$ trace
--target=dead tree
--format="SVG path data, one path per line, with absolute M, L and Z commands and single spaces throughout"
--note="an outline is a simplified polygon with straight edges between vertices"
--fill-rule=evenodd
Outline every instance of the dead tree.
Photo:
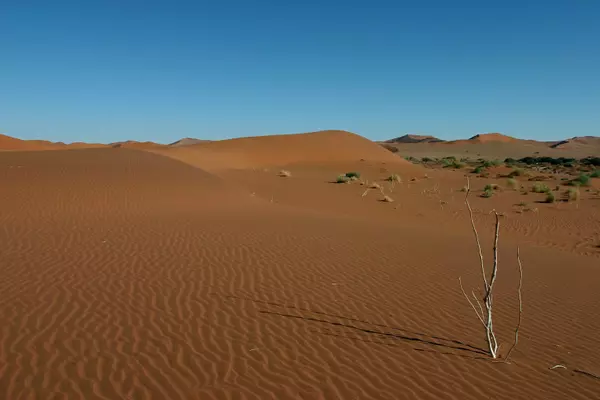
M 493 210 L 495 217 L 495 232 L 493 246 L 493 261 L 490 279 L 488 281 L 481 244 L 474 220 L 473 216 L 473 212 L 468 199 L 470 191 L 470 183 L 467 177 L 467 188 L 466 192 L 465 203 L 468 209 L 475 240 L 477 246 L 483 282 L 484 296 L 480 302 L 474 291 L 471 292 L 474 302 L 471 299 L 466 293 L 463 287 L 461 278 L 459 276 L 459 282 L 461 290 L 468 302 L 475 312 L 485 331 L 486 342 L 490 356 L 494 359 L 498 358 L 498 349 L 499 345 L 495 333 L 493 323 L 493 291 L 498 269 L 498 246 L 500 222 L 499 216 L 497 212 Z M 517 249 L 517 259 L 520 275 L 518 291 L 519 307 L 518 322 L 515 331 L 515 338 L 512 346 L 505 357 L 506 362 L 510 354 L 518 342 L 518 334 L 521 323 L 522 307 L 522 298 L 521 294 L 522 282 L 522 268 L 519 249 Z

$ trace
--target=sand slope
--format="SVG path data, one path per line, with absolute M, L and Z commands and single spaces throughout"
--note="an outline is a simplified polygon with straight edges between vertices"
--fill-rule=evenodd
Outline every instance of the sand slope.
M 310 133 L 243 138 L 202 143 L 190 146 L 171 148 L 159 151 L 163 154 L 206 169 L 254 168 L 289 165 L 296 163 L 329 163 L 365 160 L 374 160 L 382 162 L 402 163 L 409 164 L 369 140 L 355 134 L 343 131 L 321 131 Z
M 571 371 L 575 367 L 598 374 L 597 337 L 600 307 L 595 283 L 600 277 L 596 258 L 548 247 L 521 244 L 525 273 L 525 316 L 519 346 L 510 365 L 489 363 L 482 354 L 484 343 L 478 323 L 456 286 L 460 275 L 468 288 L 478 283 L 479 272 L 465 215 L 441 211 L 438 201 L 421 195 L 422 185 L 434 186 L 433 177 L 395 190 L 399 203 L 387 204 L 360 195 L 360 186 L 328 184 L 329 163 L 323 172 L 312 162 L 297 166 L 293 178 L 280 178 L 263 171 L 229 171 L 223 178 L 160 155 L 124 148 L 45 152 L 5 152 L 0 157 L 0 398 L 137 399 L 533 399 L 598 399 L 598 380 Z M 515 319 L 515 238 L 503 235 L 500 256 L 503 268 L 496 299 L 498 333 L 506 347 Z M 238 183 L 242 181 L 281 193 L 271 203 Z M 379 162 L 371 162 L 364 172 L 372 180 L 386 175 Z M 304 207 L 303 200 L 321 197 L 327 205 L 319 208 L 317 200 Z M 571 369 L 549 371 L 549 367 L 560 362 Z M 328 207 L 336 204 L 351 203 L 340 212 Z M 477 221 L 485 224 L 487 214 L 480 210 Z M 481 228 L 482 238 L 488 243 L 489 229 Z M 360 213 L 344 214 L 361 204 Z

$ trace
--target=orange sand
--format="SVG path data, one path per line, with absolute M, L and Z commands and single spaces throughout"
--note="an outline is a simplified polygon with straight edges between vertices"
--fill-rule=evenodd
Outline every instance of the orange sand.
M 365 139 L 341 131 L 303 135 L 249 138 L 148 151 L 125 148 L 1 152 L 0 162 L 0 398 L 5 399 L 424 399 L 598 399 L 600 381 L 573 369 L 600 375 L 600 355 L 597 344 L 600 304 L 596 282 L 600 280 L 600 197 L 584 191 L 579 203 L 541 204 L 542 195 L 503 191 L 489 200 L 477 197 L 488 180 L 474 178 L 472 203 L 489 263 L 493 208 L 503 213 L 500 243 L 500 269 L 495 303 L 497 333 L 506 353 L 516 319 L 516 245 L 520 245 L 524 271 L 524 317 L 519 344 L 509 364 L 490 362 L 483 353 L 485 343 L 480 324 L 458 289 L 459 275 L 468 289 L 479 285 L 480 271 L 461 189 L 465 182 L 461 172 L 427 170 L 414 166 Z M 377 190 L 363 196 L 365 185 L 329 183 L 340 173 L 359 170 L 364 180 L 379 182 L 395 202 L 383 203 Z M 538 211 L 518 213 L 514 204 L 525 200 Z M 392 188 L 384 179 L 394 172 L 403 180 Z M 285 166 L 293 175 L 285 179 L 276 175 Z M 568 368 L 548 369 L 559 363 Z

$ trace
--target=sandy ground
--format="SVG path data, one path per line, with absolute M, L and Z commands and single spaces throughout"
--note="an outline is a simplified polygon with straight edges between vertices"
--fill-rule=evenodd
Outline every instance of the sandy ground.
M 495 323 L 504 354 L 510 345 L 517 316 L 517 245 L 522 249 L 524 311 L 519 343 L 509 364 L 491 362 L 486 355 L 482 328 L 457 286 L 459 275 L 467 288 L 478 288 L 481 274 L 468 216 L 463 204 L 464 172 L 429 170 L 409 164 L 369 141 L 335 133 L 283 146 L 279 139 L 247 139 L 220 145 L 215 154 L 233 154 L 227 163 L 200 144 L 166 156 L 128 147 L 47 151 L 16 151 L 0 153 L 0 399 L 600 399 L 600 380 L 575 370 L 600 375 L 597 333 L 600 329 L 600 199 L 592 187 L 575 203 L 539 204 L 544 195 L 504 190 L 487 200 L 478 196 L 489 179 L 472 178 L 472 203 L 489 265 L 493 227 L 492 208 L 502 213 Z M 381 202 L 382 195 L 359 184 L 331 184 L 339 172 L 361 171 L 363 180 L 381 184 L 394 203 Z M 403 179 L 392 188 L 384 179 L 394 172 Z M 278 177 L 281 168 L 289 170 L 292 177 Z M 530 211 L 514 205 L 526 201 Z M 556 363 L 568 367 L 550 370 Z

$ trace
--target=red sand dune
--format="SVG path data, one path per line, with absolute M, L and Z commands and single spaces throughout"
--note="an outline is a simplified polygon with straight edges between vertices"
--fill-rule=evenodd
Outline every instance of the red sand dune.
M 478 134 L 474 136 L 469 139 L 471 141 L 483 143 L 490 142 L 512 142 L 520 140 L 509 136 L 498 133 L 487 133 L 485 134 Z
M 361 160 L 384 162 L 410 164 L 371 141 L 355 134 L 343 131 L 321 131 L 310 133 L 252 137 L 218 141 L 214 141 L 176 148 L 160 149 L 160 153 L 206 169 L 254 168 L 274 166 L 283 166 L 298 163 L 335 163 Z
M 392 139 L 386 141 L 385 143 L 433 143 L 444 142 L 442 140 L 430 135 L 423 135 L 407 134 L 402 136 Z
M 127 148 L 144 150 L 148 150 L 157 149 L 165 147 L 165 145 L 160 144 L 149 141 L 142 142 L 129 140 L 126 141 L 110 143 L 109 146 L 115 148 Z
M 490 179 L 471 178 L 475 192 L 472 201 L 488 263 L 491 258 L 491 208 L 503 212 L 499 255 L 500 269 L 495 300 L 495 325 L 505 353 L 510 345 L 516 320 L 516 249 L 519 244 L 524 267 L 524 316 L 519 343 L 509 364 L 491 363 L 484 353 L 485 343 L 481 327 L 458 287 L 459 275 L 468 290 L 480 282 L 479 262 L 460 188 L 465 183 L 461 172 L 425 170 L 411 165 L 365 139 L 341 131 L 305 135 L 242 139 L 192 146 L 184 153 L 195 164 L 235 168 L 214 174 L 160 154 L 123 147 L 57 151 L 11 151 L 0 155 L 0 399 L 353 399 L 598 399 L 598 379 L 574 370 L 600 375 L 597 340 L 600 306 L 595 283 L 599 281 L 599 202 L 585 191 L 579 204 L 537 204 L 542 195 L 505 191 L 488 200 L 476 196 Z M 379 182 L 396 203 L 383 203 L 377 190 L 363 197 L 364 185 L 327 183 L 338 163 L 360 171 L 371 182 Z M 292 177 L 284 178 L 256 166 L 293 162 Z M 514 213 L 515 202 L 528 201 L 540 212 Z M 397 171 L 404 181 L 393 186 L 383 179 Z M 560 363 L 568 368 L 548 369 Z
M 81 149 L 79 148 L 91 148 L 106 147 L 106 145 L 101 144 L 77 142 L 67 144 L 60 142 L 53 142 L 42 140 L 24 140 L 0 134 L 0 151 L 21 151 L 25 150 L 29 151 L 44 150 Z

